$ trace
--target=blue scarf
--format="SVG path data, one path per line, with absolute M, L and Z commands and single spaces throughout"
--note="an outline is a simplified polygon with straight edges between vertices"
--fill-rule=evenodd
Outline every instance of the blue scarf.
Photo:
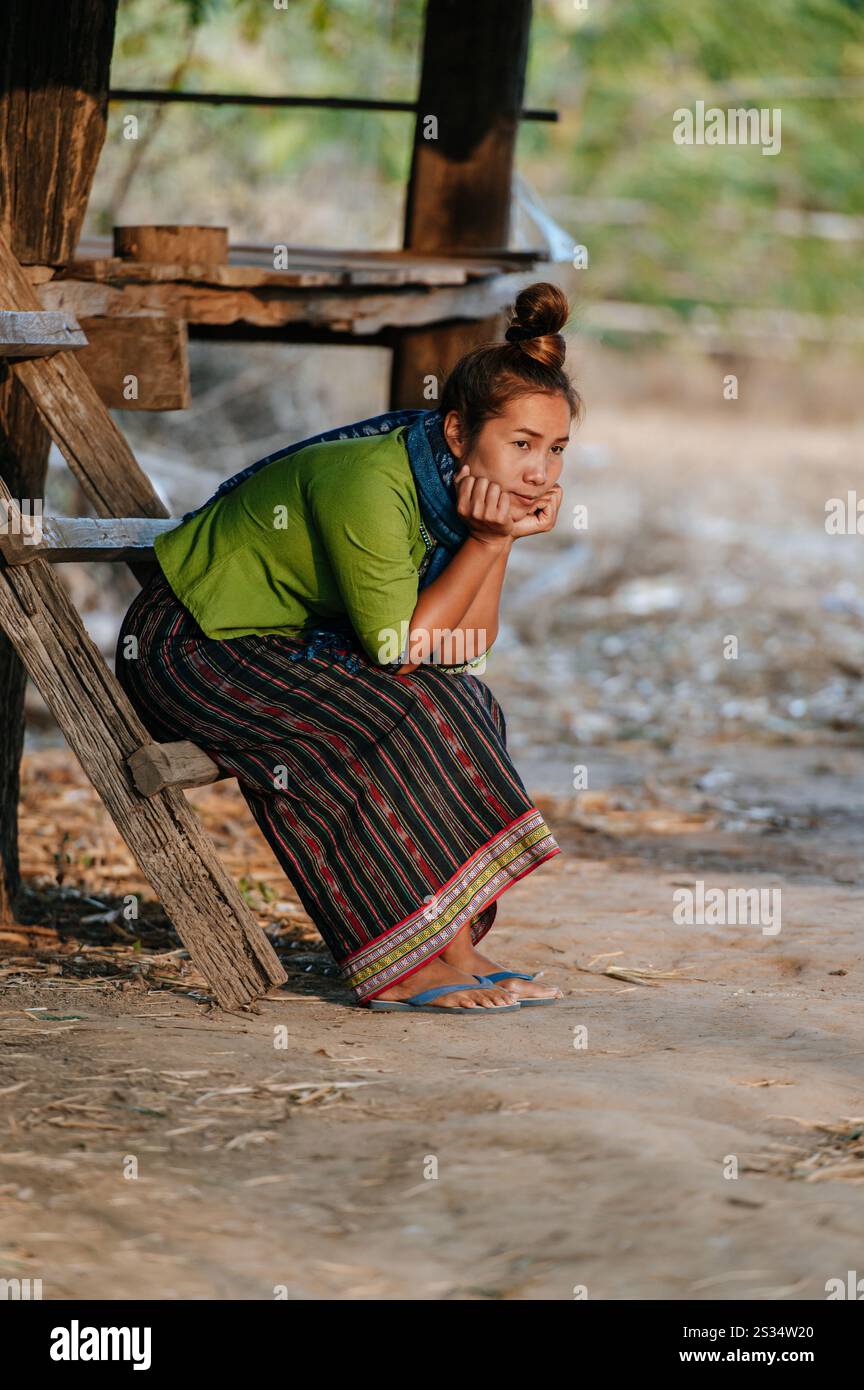
M 181 520 L 185 522 L 268 464 L 313 444 L 387 433 L 404 425 L 408 426 L 406 444 L 422 518 L 427 529 L 437 543 L 417 587 L 424 587 L 438 577 L 470 533 L 457 511 L 453 479 L 457 464 L 447 445 L 443 430 L 443 417 L 440 410 L 404 409 L 383 414 L 327 431 L 275 452 L 253 463 L 220 484 L 214 494 L 202 505 L 184 514 Z

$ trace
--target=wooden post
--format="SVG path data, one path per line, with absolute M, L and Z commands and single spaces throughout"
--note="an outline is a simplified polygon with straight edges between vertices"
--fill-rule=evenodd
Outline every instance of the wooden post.
M 106 127 L 107 99 L 117 0 L 69 0 L 47 12 L 28 0 L 6 0 L 0 7 L 0 226 L 20 262 L 43 265 L 63 264 L 71 258 L 79 237 Z M 0 631 L 0 683 L 4 716 L 0 723 L 0 920 L 13 920 L 13 903 L 21 885 L 18 852 L 18 814 L 26 673 L 12 645 Z M 50 438 L 37 410 L 14 375 L 0 363 L 0 475 L 16 497 L 43 498 Z M 41 304 L 7 304 L 0 300 L 0 307 L 41 310 Z
M 24 264 L 63 265 L 71 259 L 79 238 L 94 176 L 105 137 L 109 78 L 117 7 L 116 0 L 66 0 L 48 11 L 28 0 L 6 0 L 0 8 L 0 230 L 12 244 L 19 260 Z
M 412 166 L 407 195 L 404 247 L 426 253 L 478 253 L 505 248 L 509 234 L 511 183 L 515 142 L 522 105 L 531 17 L 531 0 L 472 0 L 427 0 L 425 35 Z M 435 406 L 435 399 L 424 394 L 424 377 L 435 376 L 440 386 L 455 361 L 471 347 L 496 337 L 500 316 L 479 321 L 401 332 L 392 358 L 391 407 Z
M 18 806 L 20 795 L 20 763 L 24 742 L 24 703 L 27 675 L 14 647 L 0 628 L 0 690 L 2 694 L 3 716 L 0 720 L 0 922 L 15 922 L 14 903 L 20 888 L 20 866 L 18 846 Z M 44 482 L 50 443 L 50 438 L 32 402 L 5 364 L 0 363 L 0 479 L 5 479 L 11 492 L 18 498 L 40 498 L 44 496 Z

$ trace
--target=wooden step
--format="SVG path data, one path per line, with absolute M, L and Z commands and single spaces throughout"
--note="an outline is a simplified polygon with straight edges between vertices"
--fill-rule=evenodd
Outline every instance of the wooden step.
M 182 518 L 134 517 L 130 518 L 42 516 L 33 513 L 21 515 L 17 501 L 7 505 L 7 527 L 0 526 L 0 552 L 9 565 L 27 564 L 38 558 L 54 563 L 73 561 L 127 561 L 134 558 L 156 561 L 152 547 L 156 536 L 179 525 Z
M 223 779 L 227 776 L 210 757 L 192 741 L 183 741 L 168 743 L 147 742 L 128 757 L 127 762 L 137 789 L 143 796 L 150 797 L 170 787 L 182 788 L 206 785 Z
M 72 313 L 61 311 L 18 311 L 2 309 L 0 313 L 0 359 L 35 358 L 51 356 L 57 353 L 87 347 L 89 341 Z

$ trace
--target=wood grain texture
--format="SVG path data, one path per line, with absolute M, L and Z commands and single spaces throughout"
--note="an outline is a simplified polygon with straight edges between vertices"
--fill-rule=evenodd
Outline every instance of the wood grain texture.
M 143 796 L 151 797 L 169 787 L 181 788 L 208 785 L 226 777 L 215 762 L 200 748 L 192 742 L 186 740 L 168 743 L 148 743 L 135 751 L 127 760 L 136 787 Z
M 191 262 L 220 263 L 228 260 L 228 227 L 177 225 L 127 225 L 113 227 L 113 247 L 115 256 L 128 261 L 184 263 Z
M 78 360 L 106 407 L 113 409 L 163 411 L 186 409 L 191 405 L 191 394 L 187 329 L 184 321 L 168 316 L 157 318 L 86 318 L 81 325 L 89 344 L 80 352 Z
M 114 38 L 116 0 L 70 0 L 48 7 L 22 0 L 6 0 L 0 7 L 0 233 L 11 241 L 20 262 L 58 265 L 70 260 L 81 232 L 92 182 L 105 137 L 109 77 Z
M 522 107 L 532 8 L 531 0 L 476 0 L 468 7 L 460 0 L 427 0 L 420 87 L 405 219 L 404 244 L 415 252 L 436 253 L 447 247 L 459 254 L 493 245 L 506 246 L 509 230 L 512 168 L 519 117 Z M 429 117 L 437 122 L 434 138 L 430 138 Z
M 404 246 L 417 254 L 463 254 L 493 246 L 505 246 L 509 237 L 512 167 L 523 95 L 531 19 L 531 0 L 476 0 L 468 7 L 460 0 L 427 0 L 420 86 L 405 217 Z M 454 363 L 466 352 L 501 335 L 504 326 L 501 311 L 528 279 L 499 286 L 498 300 L 488 299 L 484 312 L 468 316 L 479 321 L 471 324 L 447 323 L 424 330 L 417 322 L 399 336 L 391 359 L 390 408 L 427 406 L 424 390 L 427 379 L 434 376 L 441 388 Z M 434 138 L 430 138 L 429 118 L 436 122 Z
M 14 907 L 21 885 L 18 843 L 18 808 L 20 792 L 20 761 L 24 743 L 24 705 L 27 677 L 14 646 L 0 628 L 0 691 L 2 695 L 2 717 L 0 721 L 0 921 L 14 921 Z M 42 498 L 50 438 L 30 398 L 6 366 L 0 363 L 0 477 L 17 498 Z
M 117 0 L 72 0 L 47 8 L 21 0 L 6 0 L 0 8 L 0 232 L 22 262 L 49 268 L 68 261 L 79 239 L 92 182 L 105 137 L 108 92 Z M 0 724 L 0 917 L 10 918 L 20 886 L 17 834 L 21 752 L 23 747 L 26 674 L 13 645 L 0 633 L 0 686 L 4 714 Z M 17 497 L 43 498 L 50 438 L 39 411 L 15 375 L 0 362 L 0 473 Z M 8 284 L 0 292 L 0 308 L 41 312 L 39 301 L 10 297 Z
M 190 325 L 234 325 L 284 331 L 285 342 L 306 329 L 349 334 L 361 340 L 380 333 L 447 322 L 481 320 L 501 310 L 535 276 L 521 272 L 451 286 L 339 292 L 330 289 L 291 291 L 273 287 L 237 288 L 172 280 L 153 283 L 117 283 L 56 278 L 37 287 L 39 304 L 46 309 L 69 310 L 83 323 L 91 317 L 143 317 L 161 314 L 185 320 Z
M 11 370 L 33 401 L 45 425 L 99 516 L 167 516 L 167 511 L 75 355 L 60 353 L 53 357 L 15 363 Z M 15 258 L 5 237 L 0 234 L 0 301 L 11 309 L 41 312 L 42 305 Z
M 50 356 L 59 351 L 78 350 L 86 347 L 88 340 L 74 316 L 67 312 L 45 311 L 19 311 L 0 310 L 0 358 L 13 358 Z

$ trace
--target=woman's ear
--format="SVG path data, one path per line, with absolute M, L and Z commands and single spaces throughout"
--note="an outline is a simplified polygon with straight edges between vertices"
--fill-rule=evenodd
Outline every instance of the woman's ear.
M 464 438 L 461 420 L 457 411 L 452 410 L 444 417 L 443 430 L 448 447 L 452 455 L 457 459 L 461 458 L 464 451 Z

